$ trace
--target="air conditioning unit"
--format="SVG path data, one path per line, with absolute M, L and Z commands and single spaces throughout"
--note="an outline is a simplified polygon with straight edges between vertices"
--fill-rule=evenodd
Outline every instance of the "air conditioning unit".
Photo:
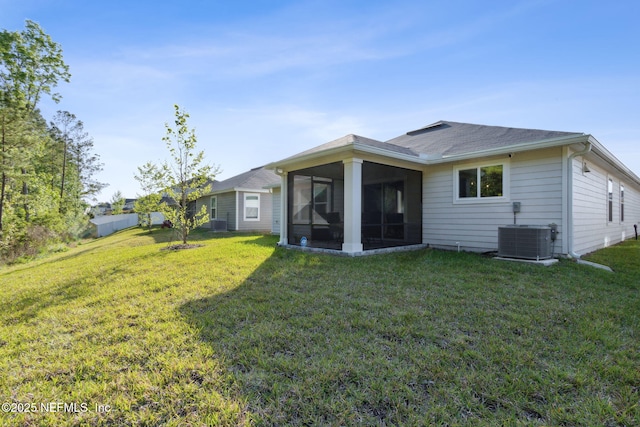
M 545 226 L 519 225 L 510 225 L 498 228 L 498 256 L 502 257 L 511 258 L 533 259 L 536 260 L 548 259 L 552 257 L 551 227 Z
M 226 220 L 222 220 L 214 219 L 216 220 L 211 220 L 210 224 L 210 228 L 214 230 L 215 231 L 227 231 L 227 222 Z

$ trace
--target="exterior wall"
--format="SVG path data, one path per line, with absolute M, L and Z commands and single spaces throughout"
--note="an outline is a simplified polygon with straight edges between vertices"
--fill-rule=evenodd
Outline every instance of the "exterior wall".
M 423 175 L 423 242 L 432 246 L 453 249 L 459 246 L 462 250 L 479 251 L 495 251 L 498 247 L 498 227 L 514 223 L 513 202 L 521 202 L 521 212 L 516 215 L 516 223 L 522 225 L 547 225 L 554 223 L 558 225 L 559 236 L 554 246 L 554 253 L 560 253 L 562 246 L 562 239 L 565 234 L 562 228 L 563 198 L 563 159 L 561 147 L 518 153 L 511 158 L 505 156 L 481 159 L 470 162 L 432 166 L 426 168 Z M 454 169 L 459 166 L 480 166 L 497 161 L 504 162 L 508 170 L 507 187 L 503 189 L 504 199 L 497 201 L 486 201 L 482 200 L 464 203 L 456 202 L 454 192 Z
M 273 208 L 272 215 L 272 222 L 271 233 L 275 235 L 279 235 L 281 231 L 280 216 L 281 218 L 281 191 L 279 187 L 272 189 L 272 204 Z
M 217 207 L 218 211 L 217 215 L 217 219 L 227 221 L 227 230 L 235 230 L 235 192 L 230 192 L 228 193 L 223 193 L 215 195 L 217 198 Z M 211 197 L 213 196 L 207 196 L 196 200 L 196 212 L 198 212 L 204 204 L 207 208 L 208 215 L 210 215 Z M 212 227 L 209 222 L 202 227 Z
M 272 197 L 271 193 L 248 192 L 240 191 L 238 193 L 238 226 L 234 230 L 243 231 L 256 231 L 271 232 L 272 225 L 273 211 Z M 260 194 L 260 201 L 259 220 L 244 220 L 244 210 L 245 194 Z
M 584 157 L 576 157 L 573 162 L 574 252 L 582 255 L 620 242 L 635 236 L 634 225 L 640 223 L 640 187 L 607 163 L 600 162 L 592 154 Z M 613 220 L 609 222 L 609 206 L 608 191 L 609 179 L 613 180 Z M 624 185 L 624 222 L 621 217 L 621 185 Z M 583 164 L 586 160 L 590 172 L 583 172 Z
M 227 221 L 227 230 L 237 230 L 236 219 L 236 211 L 235 196 L 235 192 L 229 192 L 227 193 L 222 193 L 217 195 L 218 219 Z
M 231 231 L 254 231 L 271 232 L 273 225 L 273 209 L 272 194 L 267 192 L 256 192 L 260 197 L 260 216 L 259 221 L 244 220 L 244 194 L 254 194 L 250 191 L 231 191 L 231 192 L 216 194 L 217 200 L 217 219 L 227 221 L 227 229 Z M 200 209 L 205 204 L 210 214 L 211 195 L 201 198 L 196 201 L 196 209 Z M 210 222 L 203 227 L 211 227 Z M 236 200 L 237 204 L 238 213 L 236 216 Z M 275 220 L 279 220 L 279 213 Z

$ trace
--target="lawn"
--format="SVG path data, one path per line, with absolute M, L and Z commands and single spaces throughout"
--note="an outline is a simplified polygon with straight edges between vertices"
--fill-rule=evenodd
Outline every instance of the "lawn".
M 0 404 L 0 425 L 170 425 L 445 425 L 496 426 L 509 425 L 640 426 L 640 245 L 634 239 L 591 255 L 590 260 L 612 266 L 614 273 L 564 260 L 552 268 L 500 261 L 474 254 L 427 250 L 348 259 L 275 248 L 276 238 L 270 236 L 196 233 L 193 239 L 204 246 L 180 251 L 165 250 L 169 231 L 131 229 L 29 263 L 0 269 Z

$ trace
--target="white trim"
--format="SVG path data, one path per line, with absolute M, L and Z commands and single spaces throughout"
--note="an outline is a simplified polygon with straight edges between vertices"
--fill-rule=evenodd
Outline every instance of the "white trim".
M 561 224 L 561 228 L 559 231 L 562 237 L 562 244 L 561 253 L 565 254 L 569 253 L 569 224 L 573 222 L 568 220 L 569 212 L 569 205 L 574 203 L 569 199 L 574 197 L 569 191 L 572 190 L 572 185 L 573 177 L 568 176 L 570 169 L 567 161 L 562 161 L 562 182 L 567 184 L 562 186 L 562 203 Z M 562 159 L 569 159 L 569 149 L 567 145 L 562 148 Z
M 267 193 L 271 193 L 271 189 L 269 188 L 264 188 L 260 189 L 256 188 L 249 188 L 233 187 L 235 188 L 230 188 L 226 189 L 213 191 L 203 196 L 216 195 L 217 195 L 234 192 L 242 192 Z
M 244 197 L 243 202 L 244 200 L 243 209 L 243 220 L 246 221 L 253 221 L 255 222 L 260 221 L 261 211 L 260 207 L 261 207 L 260 193 L 244 193 Z M 249 197 L 253 198 L 254 197 L 258 198 L 257 199 L 257 217 L 253 218 L 254 217 L 247 217 L 247 201 Z
M 235 230 L 240 230 L 239 217 L 240 219 L 239 212 L 239 192 L 235 192 Z
M 510 163 L 508 159 L 490 162 L 483 162 L 479 161 L 472 163 L 458 164 L 453 166 L 453 204 L 475 204 L 498 203 L 505 203 L 510 201 Z M 481 196 L 462 198 L 459 197 L 459 173 L 461 170 L 472 169 L 476 169 L 478 174 L 480 173 L 480 168 L 491 167 L 493 166 L 502 166 L 502 196 L 486 197 L 479 197 Z M 479 190 L 480 177 L 478 177 L 478 192 Z
M 280 204 L 281 208 L 280 217 L 280 239 L 279 244 L 284 246 L 288 244 L 288 220 L 287 222 L 288 214 L 288 172 L 282 172 L 280 176 L 281 176 L 281 183 Z

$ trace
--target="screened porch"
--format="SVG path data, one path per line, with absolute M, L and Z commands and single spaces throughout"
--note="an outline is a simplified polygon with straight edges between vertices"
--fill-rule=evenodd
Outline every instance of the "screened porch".
M 422 242 L 422 211 L 421 207 L 422 191 L 422 173 L 418 171 L 364 161 L 360 161 L 361 169 L 358 173 L 358 188 L 351 191 L 345 191 L 345 163 L 337 162 L 289 172 L 287 178 L 287 228 L 288 244 L 329 249 L 342 250 L 345 237 L 345 205 L 355 205 L 349 201 L 349 197 L 359 197 L 359 217 L 349 225 L 360 229 L 348 234 L 355 237 L 364 250 L 419 244 Z

